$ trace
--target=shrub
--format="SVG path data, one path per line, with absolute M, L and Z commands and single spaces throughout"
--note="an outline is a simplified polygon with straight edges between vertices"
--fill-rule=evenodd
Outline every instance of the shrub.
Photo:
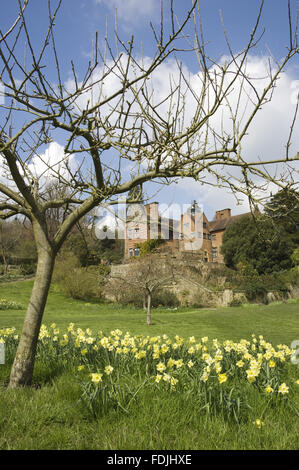
M 22 305 L 17 302 L 7 300 L 2 298 L 1 300 L 0 298 L 0 310 L 6 310 L 10 309 L 17 310 L 23 309 Z
M 160 237 L 156 238 L 158 239 L 150 239 L 144 242 L 139 245 L 140 251 L 140 256 L 145 256 L 151 253 L 161 246 L 161 245 L 165 244 L 165 240 Z
M 52 277 L 53 282 L 59 284 L 64 281 L 65 277 L 69 274 L 75 269 L 81 266 L 78 258 L 72 253 L 71 252 L 67 252 L 57 257 L 53 274 L 53 279 Z
M 230 307 L 236 307 L 241 306 L 243 302 L 242 301 L 240 298 L 233 298 L 233 299 L 229 304 Z
M 244 288 L 245 294 L 248 300 L 254 300 L 258 298 L 264 298 L 267 292 L 266 288 L 262 282 L 259 278 L 248 278 L 247 280 L 246 278 L 242 287 Z
M 178 307 L 179 305 L 179 301 L 176 295 L 172 292 L 168 290 L 164 289 L 163 289 L 153 294 L 152 299 L 152 306 L 155 307 L 163 306 L 164 307 Z
M 66 295 L 74 299 L 83 300 L 101 299 L 103 295 L 103 286 L 111 268 L 102 265 L 98 266 L 80 267 L 80 262 L 74 255 L 70 253 L 69 256 L 65 256 L 62 258 L 58 259 L 54 269 L 53 280 Z
M 30 263 L 28 263 L 21 265 L 20 270 L 21 274 L 27 276 L 25 275 L 30 275 L 35 273 L 36 269 L 36 263 L 32 262 Z
M 117 279 L 112 279 L 104 290 L 107 297 L 113 299 L 120 304 L 124 306 L 129 305 L 133 305 L 138 308 L 141 308 L 145 306 L 146 301 L 144 293 L 142 289 L 138 289 L 137 290 L 135 286 L 131 286 Z M 176 295 L 172 292 L 166 289 L 162 289 L 152 294 L 152 299 L 151 303 L 152 307 L 157 307 L 161 306 L 166 307 L 175 307 L 179 306 L 179 301 Z

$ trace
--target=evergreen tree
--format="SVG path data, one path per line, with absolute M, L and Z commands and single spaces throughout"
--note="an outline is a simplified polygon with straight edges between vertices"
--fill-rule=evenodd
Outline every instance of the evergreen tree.
M 292 262 L 291 257 L 295 246 L 288 233 L 276 224 L 272 218 L 264 215 L 254 218 L 250 215 L 244 216 L 232 223 L 228 226 L 223 237 L 223 241 L 221 250 L 224 256 L 224 259 L 227 266 L 236 269 L 239 262 L 249 264 L 260 274 L 275 272 L 292 268 Z
M 291 239 L 295 244 L 297 246 L 299 246 L 299 192 L 295 190 L 289 189 L 283 189 L 272 196 L 268 202 L 265 207 L 265 212 L 279 227 L 289 234 Z

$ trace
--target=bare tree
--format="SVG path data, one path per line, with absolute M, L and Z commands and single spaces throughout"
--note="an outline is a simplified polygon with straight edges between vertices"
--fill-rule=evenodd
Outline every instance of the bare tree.
M 152 27 L 156 49 L 152 59 L 140 57 L 134 53 L 134 41 L 124 42 L 115 31 L 115 47 L 105 37 L 105 49 L 99 49 L 97 35 L 94 42 L 93 60 L 89 62 L 83 80 L 77 75 L 75 64 L 71 62 L 72 80 L 67 82 L 62 77 L 59 53 L 54 34 L 55 22 L 62 0 L 48 1 L 49 25 L 39 49 L 34 46 L 26 18 L 31 8 L 19 0 L 19 18 L 10 32 L 0 35 L 0 78 L 5 88 L 5 102 L 1 104 L 0 151 L 2 162 L 0 214 L 2 218 L 19 215 L 29 218 L 32 222 L 38 258 L 35 280 L 10 378 L 10 387 L 31 384 L 37 341 L 56 256 L 70 231 L 82 217 L 104 202 L 114 202 L 117 197 L 149 181 L 155 180 L 166 183 L 177 177 L 191 177 L 204 182 L 207 173 L 214 176 L 218 183 L 237 191 L 242 191 L 254 201 L 254 177 L 282 185 L 289 183 L 266 169 L 281 163 L 289 166 L 299 157 L 290 155 L 289 146 L 287 154 L 275 160 L 247 161 L 242 152 L 242 143 L 259 109 L 270 100 L 280 74 L 298 51 L 296 24 L 289 13 L 286 19 L 289 23 L 290 38 L 284 59 L 279 62 L 270 61 L 267 80 L 262 89 L 257 87 L 247 71 L 246 65 L 250 51 L 256 46 L 263 5 L 262 1 L 248 43 L 242 52 L 234 54 L 227 40 L 229 54 L 225 63 L 218 63 L 206 54 L 198 0 L 193 0 L 192 6 L 181 23 L 177 21 L 171 0 L 167 20 L 163 15 L 159 31 Z M 155 74 L 171 56 L 175 71 L 170 78 L 168 93 L 163 97 L 153 87 Z M 185 51 L 193 51 L 198 62 L 199 70 L 195 87 L 190 81 L 177 57 Z M 54 232 L 47 222 L 48 212 L 57 209 L 64 214 Z M 54 181 L 68 190 L 50 195 L 47 187 Z M 186 46 L 182 46 L 185 28 L 191 22 L 194 26 L 194 41 L 185 35 Z M 230 115 L 232 125 L 229 130 L 221 126 L 223 111 Z M 240 168 L 240 175 L 234 179 L 225 170 Z M 247 113 L 241 108 L 241 98 L 246 95 Z M 26 44 L 26 62 L 22 51 L 21 44 Z M 56 70 L 56 84 L 53 80 L 52 70 Z M 236 102 L 230 99 L 239 90 Z M 290 1 L 286 4 L 291 12 Z
M 140 258 L 136 258 L 132 264 L 128 267 L 123 275 L 117 274 L 111 276 L 110 281 L 117 283 L 112 285 L 117 289 L 129 288 L 135 290 L 140 297 L 144 299 L 144 307 L 147 311 L 147 325 L 151 326 L 151 317 L 152 299 L 153 295 L 159 292 L 164 288 L 170 286 L 175 279 L 175 268 L 171 262 L 164 257 L 164 261 L 158 254 L 152 254 Z

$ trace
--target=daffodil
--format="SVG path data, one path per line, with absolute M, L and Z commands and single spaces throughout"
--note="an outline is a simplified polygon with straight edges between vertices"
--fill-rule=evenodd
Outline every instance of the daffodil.
M 163 376 L 163 380 L 166 382 L 170 382 L 171 378 L 170 374 L 164 373 Z
M 173 377 L 171 377 L 170 382 L 171 386 L 175 386 L 178 382 L 178 379 L 177 379 Z
M 182 359 L 179 359 L 175 361 L 176 368 L 179 368 L 183 366 L 184 364 Z
M 284 394 L 287 394 L 289 391 L 289 387 L 284 383 L 283 383 L 279 386 L 278 393 Z
M 218 376 L 218 380 L 220 384 L 221 384 L 227 381 L 227 376 L 224 372 L 223 374 L 219 374 Z
M 146 357 L 146 352 L 145 350 L 141 350 L 135 354 L 135 358 L 139 360 L 145 357 Z
M 264 426 L 264 422 L 261 421 L 261 419 L 257 419 L 252 423 L 255 424 L 257 428 L 261 429 L 262 426 Z
M 169 348 L 166 344 L 164 344 L 162 345 L 160 350 L 162 354 L 166 354 L 168 352 Z
M 96 384 L 101 382 L 102 380 L 102 374 L 98 373 L 92 373 L 91 376 L 91 380 L 93 383 L 97 383 Z
M 203 382 L 207 382 L 208 378 L 209 378 L 209 374 L 208 374 L 205 372 L 204 372 L 201 377 L 201 379 Z
M 86 343 L 89 344 L 93 344 L 95 342 L 95 338 L 89 337 L 86 339 Z
M 161 362 L 160 362 L 156 365 L 156 369 L 160 372 L 163 372 L 166 368 L 165 364 Z
M 171 368 L 174 367 L 175 363 L 175 360 L 171 358 L 170 358 L 167 363 L 167 367 Z
M 248 383 L 249 382 L 251 383 L 256 381 L 256 375 L 252 369 L 250 369 L 246 371 Z
M 114 368 L 110 365 L 107 365 L 104 370 L 106 371 L 104 372 L 108 375 L 109 375 L 113 372 Z
M 160 382 L 162 378 L 162 375 L 161 374 L 157 374 L 155 378 L 155 382 L 157 383 L 161 383 Z

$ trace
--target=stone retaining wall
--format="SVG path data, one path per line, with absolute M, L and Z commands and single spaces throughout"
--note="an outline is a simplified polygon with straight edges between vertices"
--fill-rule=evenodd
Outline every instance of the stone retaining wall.
M 183 257 L 171 256 L 171 262 L 178 266 L 178 270 L 179 274 L 175 280 L 166 288 L 175 293 L 179 300 L 181 305 L 186 306 L 198 305 L 214 307 L 224 307 L 229 306 L 233 301 L 237 304 L 248 303 L 247 299 L 244 292 L 239 292 L 228 289 L 222 288 L 212 290 L 207 288 L 203 280 L 202 284 L 196 281 L 196 276 L 192 278 L 188 275 L 189 268 L 193 266 L 199 268 L 208 273 L 209 269 L 216 267 L 214 263 L 204 263 L 199 259 L 190 256 L 190 260 Z M 124 277 L 131 265 L 130 263 L 119 265 L 111 265 L 111 276 L 120 276 Z M 259 300 L 266 303 L 269 302 L 285 300 L 286 296 L 280 292 L 268 292 L 265 298 Z M 299 293 L 294 290 L 287 295 L 287 298 L 295 297 L 299 297 Z M 161 255 L 161 263 L 167 263 L 170 257 Z M 186 276 L 184 276 L 184 270 L 186 270 Z M 218 283 L 221 284 L 221 278 Z M 203 273 L 204 280 L 204 272 Z

